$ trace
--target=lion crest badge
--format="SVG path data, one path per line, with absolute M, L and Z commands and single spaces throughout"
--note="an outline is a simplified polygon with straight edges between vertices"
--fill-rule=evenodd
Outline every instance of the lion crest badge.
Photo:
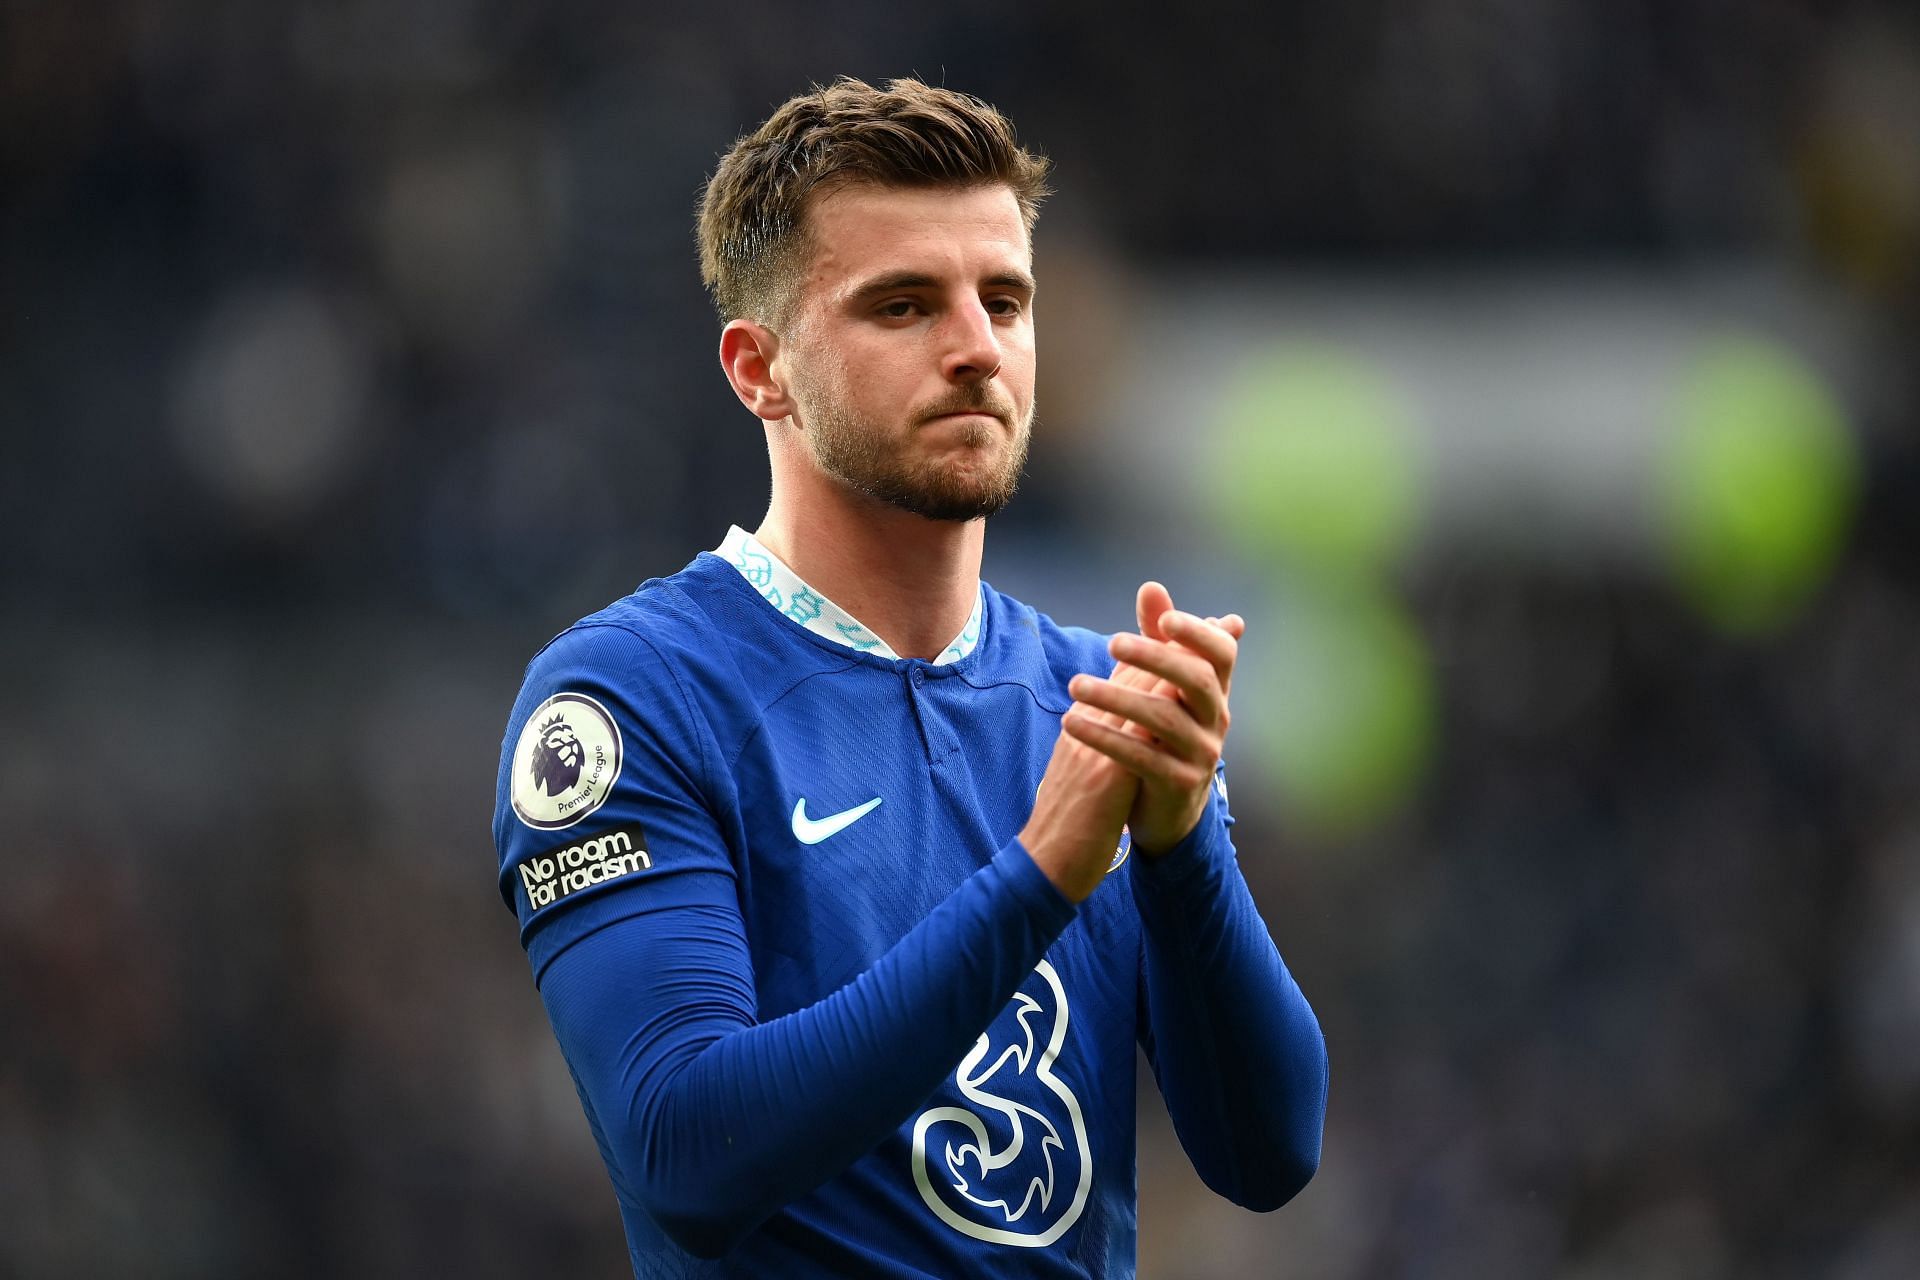
M 618 727 L 604 705 L 586 694 L 564 691 L 545 700 L 522 726 L 511 767 L 510 798 L 515 812 L 526 825 L 543 830 L 556 830 L 574 825 L 604 803 L 621 769 L 622 743 Z

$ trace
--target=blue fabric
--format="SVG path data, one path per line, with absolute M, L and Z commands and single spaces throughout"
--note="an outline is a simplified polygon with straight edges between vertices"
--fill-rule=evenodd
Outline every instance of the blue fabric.
M 1235 863 L 1223 786 L 1192 837 L 1156 861 L 1116 852 L 1116 872 L 1076 910 L 1055 891 L 1018 843 L 1078 671 L 1110 671 L 1103 636 L 1061 627 L 991 588 L 977 649 L 945 667 L 840 647 L 773 609 L 724 561 L 705 555 L 564 632 L 532 661 L 504 740 L 494 823 L 501 885 L 615 1188 L 638 1276 L 1128 1276 L 1134 1271 L 1134 1043 L 1145 1044 L 1187 1152 L 1210 1186 L 1241 1203 L 1268 1208 L 1294 1194 L 1317 1164 L 1327 1065 L 1317 1024 L 1269 939 Z
M 1315 1016 L 1287 970 L 1253 902 L 1226 831 L 1229 821 L 1200 823 L 1187 839 L 1158 859 L 1133 859 L 1132 894 L 1144 925 L 1146 1010 L 1139 1033 L 1181 1143 L 1208 1187 L 1237 1204 L 1259 1210 L 1274 1210 L 1294 1196 L 1318 1168 L 1328 1083 L 1328 1063 Z M 1224 811 L 1224 769 L 1216 777 L 1217 805 Z

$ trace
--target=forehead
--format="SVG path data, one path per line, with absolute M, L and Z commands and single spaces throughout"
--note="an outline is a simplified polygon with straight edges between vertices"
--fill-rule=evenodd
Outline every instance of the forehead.
M 995 185 L 966 188 L 899 188 L 857 184 L 833 190 L 813 203 L 806 214 L 813 254 L 804 282 L 808 295 L 831 298 L 879 274 L 909 271 L 943 280 L 970 280 L 1006 270 L 1031 271 L 1031 247 L 1018 201 L 1009 186 Z

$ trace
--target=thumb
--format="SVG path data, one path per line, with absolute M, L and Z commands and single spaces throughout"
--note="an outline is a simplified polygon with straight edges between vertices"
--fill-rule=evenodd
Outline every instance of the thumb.
M 1171 597 L 1166 587 L 1157 581 L 1149 581 L 1142 584 L 1138 591 L 1136 599 L 1136 612 L 1140 634 L 1152 640 L 1166 640 L 1160 625 L 1163 616 L 1173 608 Z

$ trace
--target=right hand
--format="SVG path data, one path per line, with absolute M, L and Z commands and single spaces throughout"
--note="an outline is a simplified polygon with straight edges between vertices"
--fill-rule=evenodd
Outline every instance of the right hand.
M 1068 685 L 1077 703 L 1063 720 L 1063 729 L 1135 773 L 1142 784 L 1129 820 L 1135 850 L 1149 857 L 1164 853 L 1187 837 L 1207 809 L 1229 720 L 1228 692 L 1245 622 L 1236 615 L 1204 619 L 1176 611 L 1164 585 L 1148 581 L 1136 595 L 1140 633 L 1115 635 L 1109 649 L 1120 661 L 1108 680 L 1082 673 Z
M 1030 818 L 1018 837 L 1038 867 L 1064 896 L 1077 905 L 1098 887 L 1112 863 L 1124 823 L 1135 802 L 1139 784 L 1135 775 L 1098 751 L 1062 732 L 1057 739 Z

